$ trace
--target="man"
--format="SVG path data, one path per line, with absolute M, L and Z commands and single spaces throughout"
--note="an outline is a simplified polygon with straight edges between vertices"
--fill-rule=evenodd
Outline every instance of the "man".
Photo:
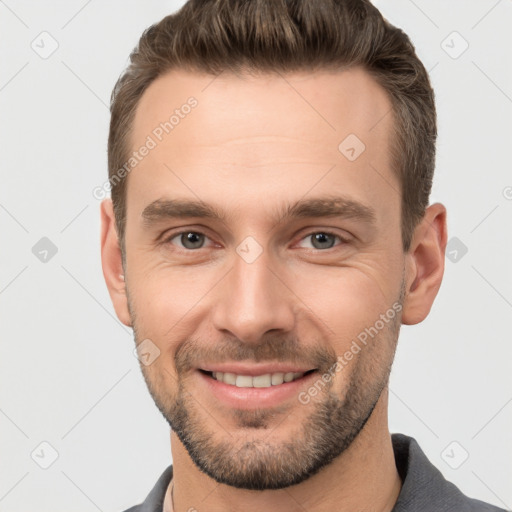
M 114 88 L 108 151 L 112 199 L 102 202 L 102 262 L 107 285 L 119 320 L 133 328 L 144 377 L 154 401 L 171 427 L 172 466 L 167 468 L 143 504 L 130 511 L 396 511 L 490 511 L 499 509 L 465 496 L 430 464 L 414 439 L 400 434 L 390 435 L 387 422 L 388 382 L 401 324 L 417 324 L 426 318 L 442 281 L 447 234 L 445 206 L 428 202 L 435 160 L 436 120 L 434 97 L 427 74 L 407 36 L 384 20 L 376 8 L 365 0 L 190 0 L 179 11 L 146 30 L 131 57 L 131 63 Z

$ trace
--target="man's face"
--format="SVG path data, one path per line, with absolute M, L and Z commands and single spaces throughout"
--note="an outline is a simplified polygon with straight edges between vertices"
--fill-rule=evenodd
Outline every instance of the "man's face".
M 149 339 L 161 353 L 150 365 L 140 365 L 155 402 L 199 468 L 219 482 L 247 489 L 280 488 L 301 482 L 340 455 L 363 428 L 387 384 L 399 329 L 404 286 L 404 262 L 400 226 L 400 185 L 390 166 L 389 139 L 392 124 L 391 105 L 384 91 L 363 70 L 357 69 L 341 72 L 238 78 L 225 72 L 218 77 L 174 71 L 154 81 L 140 100 L 133 127 L 133 150 L 145 144 L 150 135 L 156 145 L 128 175 L 125 278 L 130 315 L 137 343 Z M 220 213 L 221 218 L 205 216 L 189 207 L 176 209 L 177 202 L 194 202 Z M 179 120 L 168 134 L 157 128 L 179 108 Z M 181 108 L 191 96 L 198 102 L 193 108 Z M 299 374 L 297 380 L 282 382 L 289 373 Z M 220 381 L 213 377 L 214 370 L 224 373 Z

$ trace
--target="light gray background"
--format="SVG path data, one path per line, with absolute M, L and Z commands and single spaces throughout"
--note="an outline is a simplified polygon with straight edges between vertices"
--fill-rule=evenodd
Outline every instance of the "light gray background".
M 75 0 L 45 2 L 0 0 L 0 113 L 1 117 L 0 258 L 0 511 L 38 510 L 42 512 L 121 510 L 142 500 L 171 460 L 168 428 L 147 391 L 134 355 L 132 334 L 115 317 L 102 276 L 99 249 L 99 203 L 91 192 L 107 179 L 106 153 L 110 92 L 142 30 L 183 4 L 179 1 Z M 466 255 L 452 242 L 444 282 L 429 318 L 418 326 L 403 328 L 391 380 L 390 431 L 412 434 L 442 473 L 471 496 L 508 508 L 512 507 L 512 385 L 511 378 L 512 249 L 511 234 L 512 202 L 511 144 L 512 82 L 512 4 L 510 0 L 453 1 L 439 0 L 376 1 L 384 16 L 409 34 L 433 80 L 439 113 L 438 168 L 431 202 L 441 201 L 448 207 L 449 238 L 456 237 L 469 249 Z M 42 237 L 48 237 L 59 251 L 43 263 L 31 250 Z M 51 49 L 52 38 L 59 43 L 56 51 L 45 60 L 31 48 L 32 41 L 40 53 Z M 46 470 L 37 465 L 52 462 L 46 441 L 58 452 L 58 459 Z M 470 456 L 457 470 L 450 467 L 460 464 L 466 451 Z M 464 39 L 470 47 L 455 59 L 464 47 Z

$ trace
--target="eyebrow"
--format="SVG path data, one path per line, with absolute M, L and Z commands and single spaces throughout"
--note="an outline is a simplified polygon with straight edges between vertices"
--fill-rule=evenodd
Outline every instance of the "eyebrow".
M 303 199 L 291 204 L 284 205 L 274 216 L 274 221 L 276 225 L 288 220 L 299 218 L 339 217 L 360 220 L 372 226 L 376 221 L 376 213 L 373 208 L 351 199 L 340 197 L 318 197 L 320 198 Z M 198 200 L 158 199 L 146 206 L 141 215 L 145 227 L 149 227 L 154 223 L 170 219 L 193 218 L 202 218 L 216 220 L 225 223 L 227 218 L 226 214 L 214 206 Z

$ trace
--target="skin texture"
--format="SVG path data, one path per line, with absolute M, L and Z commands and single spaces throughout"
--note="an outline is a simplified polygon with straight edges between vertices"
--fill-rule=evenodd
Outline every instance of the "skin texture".
M 389 136 L 392 125 L 391 104 L 384 91 L 364 70 L 355 68 L 347 71 L 244 77 L 223 73 L 216 77 L 176 69 L 157 79 L 145 92 L 138 106 L 132 134 L 133 149 L 140 147 L 156 127 L 192 96 L 199 104 L 129 173 L 127 190 L 126 263 L 123 268 L 110 199 L 101 203 L 103 272 L 118 318 L 133 329 L 137 344 L 148 338 L 161 352 L 153 364 L 140 366 L 153 399 L 171 426 L 174 512 L 196 509 L 213 511 L 300 510 L 391 511 L 402 486 L 395 465 L 387 420 L 388 380 L 401 324 L 416 324 L 427 316 L 442 281 L 446 240 L 446 209 L 440 204 L 431 205 L 415 231 L 410 251 L 403 253 L 400 226 L 400 183 L 390 167 Z M 346 363 L 306 405 L 295 396 L 273 407 L 230 408 L 211 392 L 197 369 L 207 362 L 295 362 L 318 371 L 317 381 L 341 356 Z M 303 199 L 342 197 L 373 209 L 374 222 L 348 215 L 275 219 L 285 206 Z M 199 200 L 224 212 L 224 220 L 194 217 L 145 219 L 142 213 L 153 201 L 166 199 Z M 355 339 L 393 309 L 396 313 L 349 361 L 344 357 Z M 353 132 L 366 146 L 357 159 L 351 162 L 338 150 L 339 143 Z M 250 264 L 236 251 L 252 236 L 250 252 L 262 251 Z M 200 234 L 193 244 L 183 245 L 182 231 Z M 312 234 L 331 233 L 318 244 Z M 170 491 L 166 495 L 166 510 L 171 506 Z

